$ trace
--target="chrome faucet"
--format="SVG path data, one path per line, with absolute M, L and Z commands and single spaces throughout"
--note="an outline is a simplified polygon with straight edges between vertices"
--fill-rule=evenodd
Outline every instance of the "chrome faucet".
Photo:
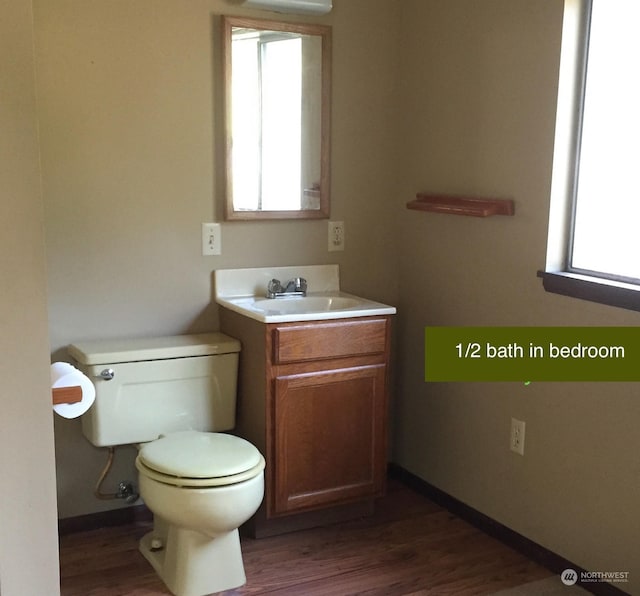
M 305 278 L 297 277 L 287 282 L 283 288 L 283 286 L 279 279 L 273 279 L 268 283 L 267 292 L 267 298 L 271 299 L 289 297 L 302 297 L 306 296 L 307 288 L 307 282 Z

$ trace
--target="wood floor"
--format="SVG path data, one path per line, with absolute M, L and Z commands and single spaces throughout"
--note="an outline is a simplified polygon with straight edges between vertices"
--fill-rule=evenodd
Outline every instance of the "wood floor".
M 551 572 L 483 533 L 396 481 L 390 481 L 387 496 L 379 501 L 374 517 L 260 540 L 243 539 L 243 549 L 247 584 L 241 588 L 224 592 L 225 596 L 264 594 L 306 596 L 343 596 L 361 594 L 369 596 L 434 595 L 483 595 L 550 576 Z M 151 527 L 147 524 L 136 524 L 72 534 L 61 537 L 61 596 L 157 596 L 170 594 L 137 549 L 137 541 Z

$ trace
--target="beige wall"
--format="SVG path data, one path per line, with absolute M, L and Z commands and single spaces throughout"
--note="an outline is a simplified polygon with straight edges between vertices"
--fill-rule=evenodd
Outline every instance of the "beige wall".
M 640 489 L 640 434 L 636 429 L 640 408 L 637 384 L 575 383 L 492 383 L 424 384 L 423 379 L 423 329 L 425 325 L 632 325 L 640 324 L 639 314 L 544 293 L 535 271 L 544 266 L 554 124 L 556 84 L 563 0 L 405 0 L 402 4 L 401 135 L 404 143 L 397 197 L 400 219 L 399 377 L 402 382 L 396 412 L 395 460 L 422 478 L 518 532 L 590 570 L 630 571 L 630 584 L 620 586 L 634 593 L 640 592 L 640 563 L 636 555 L 640 521 L 636 499 Z M 401 203 L 419 190 L 515 198 L 516 217 L 479 219 L 403 211 Z M 525 457 L 508 451 L 510 417 L 527 421 Z
M 30 0 L 0 1 L 0 242 L 0 380 L 0 402 L 2 409 L 0 420 L 0 474 L 2 484 L 0 502 L 0 586 L 3 596 L 38 596 L 59 594 L 55 478 L 46 307 L 43 214 L 37 141 L 32 9 Z
M 395 241 L 392 227 L 394 190 L 391 143 L 396 48 L 393 3 L 388 0 L 351 0 L 337 3 L 330 15 L 306 20 L 333 25 L 333 62 L 332 217 L 346 222 L 346 250 L 342 253 L 327 253 L 327 221 L 223 223 L 223 256 L 201 257 L 200 224 L 222 218 L 219 167 L 221 132 L 220 79 L 216 15 L 223 13 L 269 16 L 274 13 L 249 12 L 226 0 L 99 0 L 35 0 L 37 65 L 48 257 L 50 330 L 53 358 L 65 359 L 65 345 L 87 338 L 157 335 L 217 329 L 218 313 L 212 299 L 212 272 L 215 268 L 339 262 L 345 289 L 383 300 L 395 301 Z M 91 492 L 107 456 L 89 445 L 81 435 L 79 420 L 55 420 L 60 517 L 70 517 L 113 507 L 115 502 L 96 501 Z M 132 448 L 123 449 L 105 491 L 113 491 L 118 480 L 135 478 Z

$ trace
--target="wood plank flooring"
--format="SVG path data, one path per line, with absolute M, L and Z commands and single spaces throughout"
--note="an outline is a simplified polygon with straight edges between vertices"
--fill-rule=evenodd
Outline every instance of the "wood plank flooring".
M 246 539 L 242 541 L 247 582 L 242 588 L 225 592 L 224 596 L 238 596 L 262 594 L 304 596 L 345 596 L 357 594 L 370 596 L 461 595 L 484 595 L 546 577 L 553 574 L 394 480 L 390 482 L 387 496 L 379 500 L 374 517 L 258 540 Z M 150 524 L 141 523 L 61 536 L 61 596 L 164 596 L 170 593 L 137 549 L 138 539 L 150 529 Z

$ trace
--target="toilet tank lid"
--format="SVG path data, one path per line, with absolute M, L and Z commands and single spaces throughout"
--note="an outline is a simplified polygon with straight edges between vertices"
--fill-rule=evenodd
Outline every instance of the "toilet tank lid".
M 215 355 L 240 352 L 240 341 L 218 332 L 203 334 L 183 335 L 146 338 L 116 339 L 81 342 L 68 346 L 68 352 L 77 362 L 87 365 L 106 364 L 187 357 Z

